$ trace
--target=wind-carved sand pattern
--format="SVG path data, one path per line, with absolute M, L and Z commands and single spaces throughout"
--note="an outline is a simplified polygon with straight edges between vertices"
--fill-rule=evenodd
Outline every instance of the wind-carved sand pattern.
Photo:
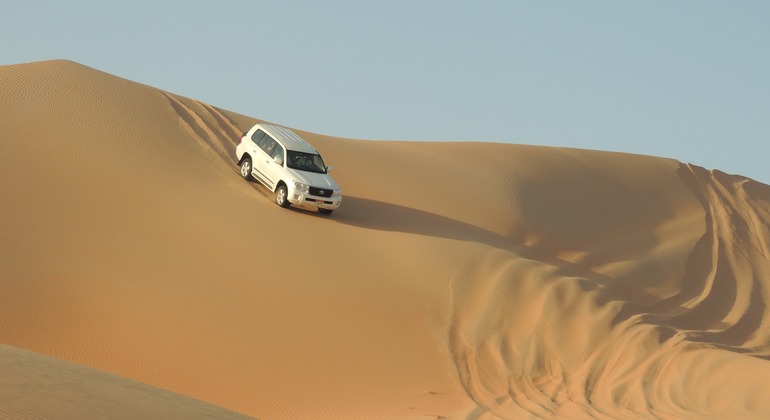
M 450 347 L 461 382 L 477 405 L 468 418 L 539 416 L 631 418 L 738 415 L 751 416 L 770 416 L 770 361 L 770 312 L 767 307 L 770 287 L 770 188 L 753 180 L 683 164 L 679 171 L 680 178 L 704 206 L 707 229 L 690 254 L 679 292 L 648 306 L 638 304 L 607 285 L 622 279 L 601 279 L 588 269 L 582 272 L 526 249 L 495 251 L 472 272 L 458 276 L 453 285 L 453 318 L 449 331 Z
M 215 108 L 207 104 L 197 101 L 179 97 L 169 93 L 161 91 L 179 117 L 181 124 L 190 131 L 193 137 L 228 164 L 236 164 L 234 151 L 241 133 L 231 120 Z
M 269 191 L 239 177 L 233 151 L 241 131 L 261 121 L 63 60 L 0 67 L 0 104 L 4 109 L 0 139 L 0 345 L 0 418 L 90 418 L 114 414 L 128 418 L 223 418 L 244 415 L 273 419 L 319 419 L 720 418 L 770 418 L 770 186 L 665 158 L 573 149 L 490 143 L 363 141 L 302 132 L 336 167 L 333 177 L 345 188 L 344 206 L 331 219 L 278 209 L 250 190 Z

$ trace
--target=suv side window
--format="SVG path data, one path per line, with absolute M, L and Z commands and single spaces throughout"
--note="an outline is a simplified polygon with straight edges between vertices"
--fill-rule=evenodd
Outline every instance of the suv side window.
M 259 142 L 263 140 L 266 135 L 263 131 L 257 129 L 251 137 L 251 139 L 255 144 L 259 145 Z
M 266 136 L 266 140 L 264 144 L 260 144 L 260 147 L 270 156 L 272 156 L 274 150 L 277 144 L 275 140 L 274 140 L 268 136 Z
M 282 162 L 285 162 L 285 156 L 283 148 L 279 143 L 277 146 L 276 144 L 275 150 L 271 156 L 274 160 L 276 157 L 280 157 Z
M 275 141 L 268 135 L 264 133 L 264 136 L 257 145 L 264 150 L 268 147 L 270 143 Z

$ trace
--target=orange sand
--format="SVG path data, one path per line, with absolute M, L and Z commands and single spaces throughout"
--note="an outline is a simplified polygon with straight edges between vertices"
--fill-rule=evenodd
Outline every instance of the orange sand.
M 277 208 L 264 188 L 239 178 L 233 151 L 239 135 L 257 120 L 66 61 L 52 61 L 0 67 L 0 198 L 0 372 L 0 418 L 133 417 L 182 418 L 248 416 L 269 419 L 585 418 L 770 417 L 770 187 L 752 180 L 657 157 L 571 149 L 483 143 L 372 142 L 328 137 L 298 131 L 320 150 L 345 194 L 342 207 L 329 217 L 302 210 Z

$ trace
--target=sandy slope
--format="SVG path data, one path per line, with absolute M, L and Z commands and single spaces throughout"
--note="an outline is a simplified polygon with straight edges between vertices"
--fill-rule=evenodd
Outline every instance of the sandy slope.
M 267 418 L 420 418 L 623 417 L 770 417 L 768 302 L 770 298 L 770 187 L 753 181 L 660 158 L 579 150 L 482 143 L 368 142 L 302 133 L 321 150 L 345 193 L 343 206 L 330 217 L 276 207 L 263 188 L 239 179 L 234 162 L 235 138 L 256 120 L 65 61 L 0 67 L 0 169 L 0 252 L 0 342 L 16 347 L 4 359 L 25 373 L 22 348 L 117 375 L 68 374 L 83 385 L 81 394 L 52 390 L 50 399 L 85 404 L 107 398 L 87 391 L 105 380 L 116 385 L 111 401 L 134 407 L 136 395 L 121 387 L 132 379 L 161 389 L 141 386 L 160 401 L 157 410 L 174 409 L 161 404 L 168 390 L 251 416 Z
M 40 419 L 63 418 L 81 419 L 100 418 L 149 419 L 246 419 L 251 418 L 186 397 L 68 362 L 9 346 L 0 345 L 0 419 Z

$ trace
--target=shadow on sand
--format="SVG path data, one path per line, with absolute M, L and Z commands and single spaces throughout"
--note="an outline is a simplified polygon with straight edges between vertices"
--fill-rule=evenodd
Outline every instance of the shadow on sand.
M 363 228 L 383 231 L 398 232 L 464 241 L 472 241 L 486 244 L 499 248 L 510 249 L 513 244 L 512 239 L 473 225 L 443 216 L 412 208 L 384 202 L 356 197 L 346 196 L 342 206 L 330 217 L 336 222 Z

